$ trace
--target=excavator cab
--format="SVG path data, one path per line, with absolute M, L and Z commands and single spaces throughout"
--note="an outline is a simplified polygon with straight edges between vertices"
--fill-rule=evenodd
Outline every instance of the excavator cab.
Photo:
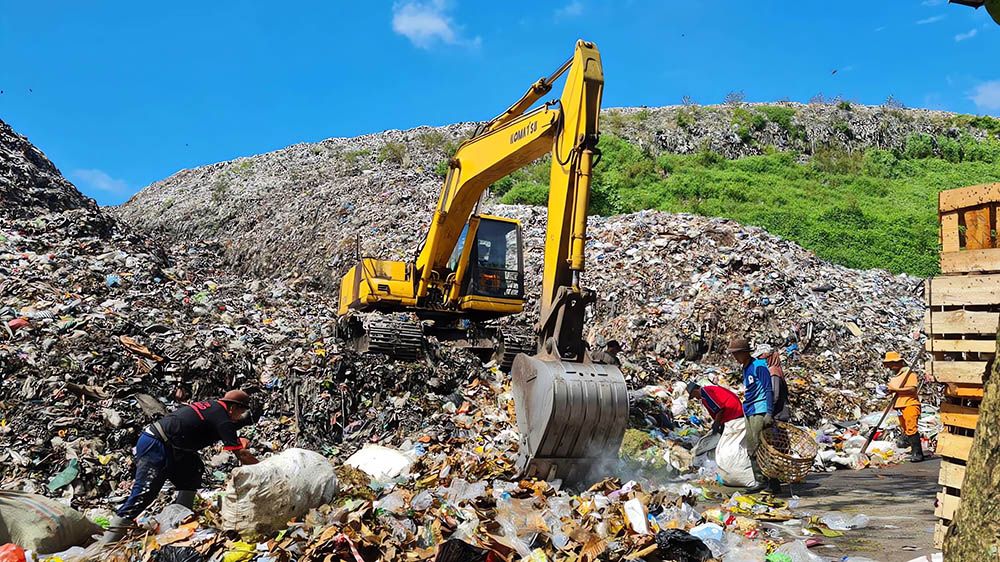
M 523 308 L 524 294 L 524 275 L 521 228 L 517 220 L 500 217 L 473 215 L 462 232 L 448 264 L 455 276 L 458 292 L 458 309 L 477 317 L 501 316 L 519 312 Z

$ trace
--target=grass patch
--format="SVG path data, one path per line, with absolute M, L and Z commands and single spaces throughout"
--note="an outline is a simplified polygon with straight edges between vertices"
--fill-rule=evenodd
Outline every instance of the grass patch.
M 811 162 L 799 163 L 797 152 L 777 152 L 730 161 L 709 149 L 693 155 L 664 154 L 656 156 L 612 135 L 605 134 L 598 145 L 604 155 L 594 170 L 590 212 L 604 215 L 651 209 L 723 217 L 764 228 L 815 251 L 822 258 L 854 268 L 880 268 L 922 276 L 938 273 L 937 194 L 940 190 L 1000 180 L 1000 141 L 979 142 L 969 136 L 945 145 L 928 136 L 914 135 L 902 151 L 871 150 L 850 152 L 840 145 L 819 147 Z M 494 192 L 503 202 L 542 205 L 547 203 L 549 161 L 544 159 L 494 183 Z
M 783 130 L 787 132 L 792 140 L 805 140 L 807 136 L 804 129 L 793 122 L 796 113 L 796 109 L 790 107 L 774 106 L 762 106 L 757 108 L 767 119 L 767 120 L 776 124 Z
M 443 134 L 437 131 L 429 131 L 419 136 L 418 140 L 423 147 L 428 150 L 442 150 L 446 143 L 446 140 Z
M 389 141 L 382 146 L 379 151 L 376 159 L 378 163 L 389 162 L 401 165 L 405 162 L 407 154 L 405 145 L 399 142 Z

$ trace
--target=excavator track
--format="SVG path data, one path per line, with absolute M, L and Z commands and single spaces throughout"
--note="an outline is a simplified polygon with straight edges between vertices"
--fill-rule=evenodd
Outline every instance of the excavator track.
M 418 361 L 424 357 L 424 337 L 421 325 L 417 323 L 397 320 L 373 319 L 367 325 L 363 339 L 368 344 L 359 347 L 359 351 L 384 354 L 394 359 L 405 361 Z
M 494 360 L 498 362 L 500 370 L 505 373 L 510 373 L 515 357 L 520 353 L 524 353 L 532 356 L 536 351 L 536 344 L 535 337 L 528 333 L 521 333 L 508 330 L 499 330 L 496 339 L 495 345 Z

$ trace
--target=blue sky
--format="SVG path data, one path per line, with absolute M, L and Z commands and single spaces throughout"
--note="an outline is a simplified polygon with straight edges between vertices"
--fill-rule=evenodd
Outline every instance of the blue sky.
M 0 74 L 0 117 L 38 146 L 85 193 L 104 205 L 121 203 L 138 190 L 181 169 L 274 150 L 298 142 L 418 126 L 487 119 L 506 108 L 531 83 L 570 56 L 576 38 L 594 41 L 601 49 L 606 77 L 604 107 L 677 105 L 685 94 L 701 104 L 719 103 L 728 92 L 743 90 L 748 101 L 808 100 L 818 93 L 879 105 L 890 93 L 908 106 L 1000 116 L 1000 29 L 984 11 L 948 4 L 943 0 L 842 0 L 838 2 L 703 0 L 586 0 L 475 2 L 468 0 L 371 1 L 365 2 L 53 2 L 6 2 L 0 14 L 0 49 L 7 53 Z

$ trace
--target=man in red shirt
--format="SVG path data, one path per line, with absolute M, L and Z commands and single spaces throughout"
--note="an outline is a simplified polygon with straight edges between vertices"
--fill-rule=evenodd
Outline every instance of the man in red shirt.
M 694 381 L 687 384 L 687 391 L 690 399 L 700 399 L 703 405 L 713 419 L 712 431 L 721 435 L 725 423 L 744 416 L 741 400 L 735 393 L 721 386 L 700 386 Z

